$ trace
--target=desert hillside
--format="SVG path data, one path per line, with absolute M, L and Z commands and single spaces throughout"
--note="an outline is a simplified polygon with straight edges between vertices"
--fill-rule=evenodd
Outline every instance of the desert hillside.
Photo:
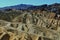
M 0 40 L 60 40 L 60 14 L 58 13 L 57 15 L 57 13 L 52 11 L 48 11 L 43 9 L 39 10 L 41 9 L 33 10 L 17 10 L 13 9 L 11 10 L 3 10 L 5 11 L 0 10 Z

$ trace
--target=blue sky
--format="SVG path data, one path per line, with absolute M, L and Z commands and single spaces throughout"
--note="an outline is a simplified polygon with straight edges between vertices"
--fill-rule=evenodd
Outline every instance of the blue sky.
M 48 4 L 59 3 L 60 3 L 60 0 L 0 0 L 0 7 L 2 7 L 14 5 L 21 4 L 25 4 L 36 5 Z

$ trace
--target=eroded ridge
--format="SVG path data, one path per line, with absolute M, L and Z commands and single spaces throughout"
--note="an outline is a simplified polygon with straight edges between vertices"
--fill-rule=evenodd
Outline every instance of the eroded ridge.
M 10 21 L 0 20 L 0 40 L 60 40 L 60 20 L 59 19 L 55 19 L 55 13 L 50 12 L 49 15 L 47 12 L 43 11 L 44 12 L 36 12 L 38 13 L 32 12 L 33 13 L 29 12 L 25 12 L 22 14 L 21 14 L 13 19 L 9 22 Z

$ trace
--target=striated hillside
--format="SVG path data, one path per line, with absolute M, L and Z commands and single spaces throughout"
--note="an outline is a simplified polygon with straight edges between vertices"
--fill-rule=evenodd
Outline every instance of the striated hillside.
M 53 4 L 54 5 L 54 7 L 50 5 L 49 8 L 51 8 L 49 10 L 46 10 L 44 8 L 40 9 L 39 8 L 37 9 L 36 10 L 34 9 L 34 10 L 16 10 L 16 9 L 0 10 L 0 40 L 60 40 L 60 13 L 59 10 L 50 10 L 52 8 L 53 9 L 55 8 L 55 5 L 57 9 L 57 6 L 56 5 L 58 5 L 56 4 L 56 5 Z M 46 5 L 45 6 L 46 6 Z M 42 7 L 42 6 L 41 6 Z M 33 8 L 33 7 L 32 8 Z M 53 8 L 52 7 L 53 7 Z M 59 8 L 58 9 L 59 9 Z
M 53 12 L 44 11 L 38 10 L 13 10 L 9 11 L 1 11 L 0 14 L 0 40 L 60 40 L 60 15 L 57 14 Z

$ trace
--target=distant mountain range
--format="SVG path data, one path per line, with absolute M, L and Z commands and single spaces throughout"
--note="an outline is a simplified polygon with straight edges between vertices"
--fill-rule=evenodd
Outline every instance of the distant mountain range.
M 22 4 L 11 6 L 0 8 L 1 9 L 19 9 L 17 10 L 24 9 L 35 9 L 46 8 L 56 7 L 60 6 L 60 3 L 53 3 L 55 4 L 47 5 L 47 4 L 35 6 L 33 5 Z
M 38 9 L 43 10 L 52 11 L 56 13 L 58 13 L 58 12 L 60 9 L 60 3 L 53 3 L 55 4 L 47 5 L 47 4 L 35 6 L 34 5 L 30 5 L 22 4 L 11 6 L 0 8 L 0 10 L 12 9 L 21 10 L 37 10 Z
M 0 9 L 0 10 L 11 9 L 21 10 L 19 9 L 24 10 L 28 10 L 26 9 L 33 10 L 42 8 L 46 8 L 47 6 L 47 4 L 35 6 L 33 5 L 22 4 L 18 4 L 20 5 L 9 6 L 1 8 Z
M 22 9 L 26 9 L 30 7 L 32 7 L 32 5 L 21 4 L 17 5 L 11 6 L 0 8 L 1 10 L 10 9 L 15 9 L 19 10 Z

